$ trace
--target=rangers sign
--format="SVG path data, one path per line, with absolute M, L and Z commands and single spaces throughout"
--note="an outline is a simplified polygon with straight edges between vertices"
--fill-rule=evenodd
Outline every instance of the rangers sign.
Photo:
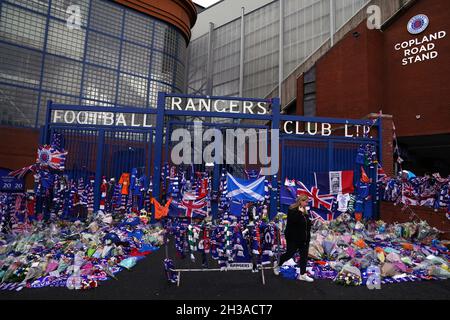
M 429 24 L 429 20 L 427 16 L 423 14 L 419 14 L 410 19 L 408 23 L 407 28 L 408 32 L 415 35 L 418 34 L 423 33 L 421 32 L 425 31 Z
M 395 50 L 403 53 L 402 64 L 404 66 L 436 59 L 439 55 L 438 50 L 438 43 L 447 36 L 447 32 L 443 30 L 427 34 L 418 36 L 415 38 L 400 42 L 394 45 Z M 426 30 L 431 22 L 425 14 L 419 14 L 410 19 L 407 25 L 408 32 L 413 35 L 418 35 Z

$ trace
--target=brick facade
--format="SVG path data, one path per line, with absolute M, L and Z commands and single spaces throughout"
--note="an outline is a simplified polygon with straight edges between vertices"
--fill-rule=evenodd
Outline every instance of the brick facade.
M 0 126 L 0 167 L 12 170 L 15 170 L 36 163 L 37 149 L 39 141 L 39 130 L 23 128 Z M 26 180 L 26 187 L 32 190 L 34 178 L 30 175 L 27 175 Z

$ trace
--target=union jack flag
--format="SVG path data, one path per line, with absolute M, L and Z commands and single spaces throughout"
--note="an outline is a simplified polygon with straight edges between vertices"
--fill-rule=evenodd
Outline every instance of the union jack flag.
M 403 204 L 410 205 L 414 206 L 418 204 L 414 190 L 413 186 L 411 185 L 412 184 L 406 183 L 402 185 L 402 196 L 401 201 Z
M 334 201 L 334 195 L 328 194 L 323 195 L 319 195 L 319 190 L 317 187 L 313 186 L 310 191 L 302 182 L 298 181 L 297 180 L 298 187 L 297 191 L 297 195 L 305 194 L 309 197 L 312 202 L 312 207 L 315 208 L 320 208 L 321 206 L 327 209 L 327 210 L 331 210 L 333 201 Z M 331 202 L 328 201 L 331 200 Z
M 313 222 L 317 220 L 322 221 L 320 222 L 331 221 L 336 218 L 335 217 L 333 212 L 320 209 L 311 209 L 310 212 L 311 217 Z M 336 214 L 339 215 L 340 215 L 340 213 Z
M 29 172 L 27 171 L 33 171 L 31 172 L 36 173 L 37 171 L 37 165 L 35 164 L 33 165 L 27 166 L 17 170 L 13 171 L 11 171 L 8 175 L 16 178 L 21 179 Z
M 378 163 L 377 172 L 377 181 L 382 181 L 387 178 L 387 175 L 382 167 L 380 163 Z
M 182 200 L 178 207 L 184 214 L 185 217 L 190 218 L 206 218 L 208 214 L 207 207 L 207 202 L 205 198 L 197 200 Z

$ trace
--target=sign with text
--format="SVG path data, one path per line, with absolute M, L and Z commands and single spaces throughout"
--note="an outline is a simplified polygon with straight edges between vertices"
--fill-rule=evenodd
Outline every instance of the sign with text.
M 0 169 L 0 192 L 24 192 L 25 188 L 25 183 L 23 179 L 18 179 L 7 175 L 12 171 L 4 169 Z
M 264 115 L 270 114 L 269 105 L 267 102 L 261 101 L 240 101 L 234 100 L 214 99 L 192 98 L 170 97 L 166 106 L 168 109 L 181 111 L 181 110 L 202 112 L 206 111 L 207 112 L 232 113 L 241 114 Z
M 360 125 L 352 125 L 346 124 L 339 128 L 332 128 L 332 124 L 324 122 L 322 123 L 302 122 L 298 121 L 285 121 L 282 127 L 284 134 L 305 135 L 313 136 L 317 135 L 324 136 L 338 135 L 338 133 L 348 138 L 353 137 L 365 137 L 369 136 L 372 127 Z
M 110 126 L 133 127 L 150 128 L 155 126 L 155 116 L 150 114 L 115 112 L 82 111 L 72 110 L 53 110 L 51 119 L 51 123 L 58 124 L 89 125 Z
M 421 36 L 417 38 L 403 41 L 395 44 L 393 49 L 403 52 L 402 66 L 423 62 L 435 59 L 440 55 L 438 54 L 436 43 L 446 37 L 446 31 L 439 31 L 427 35 Z M 417 35 L 425 31 L 429 25 L 430 21 L 426 15 L 420 14 L 410 19 L 407 26 L 408 32 L 413 35 Z

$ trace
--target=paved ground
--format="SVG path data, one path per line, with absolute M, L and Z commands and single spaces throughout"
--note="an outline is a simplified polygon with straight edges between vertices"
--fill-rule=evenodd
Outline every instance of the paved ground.
M 163 266 L 164 250 L 160 249 L 139 262 L 131 271 L 123 271 L 118 274 L 118 280 L 110 280 L 101 282 L 99 288 L 83 291 L 75 291 L 63 288 L 24 289 L 20 292 L 0 291 L 0 300 L 24 299 L 86 299 L 90 300 L 105 299 L 137 299 L 194 300 L 236 299 L 249 300 L 276 300 L 347 299 L 353 300 L 366 299 L 417 299 L 450 300 L 450 280 L 382 285 L 381 290 L 370 290 L 365 287 L 345 287 L 337 285 L 328 280 L 320 280 L 313 283 L 308 283 L 290 280 L 275 276 L 272 272 L 266 271 L 266 285 L 262 284 L 260 273 L 252 273 L 247 271 L 229 272 L 192 272 L 182 274 L 180 287 L 168 284 L 165 279 Z

